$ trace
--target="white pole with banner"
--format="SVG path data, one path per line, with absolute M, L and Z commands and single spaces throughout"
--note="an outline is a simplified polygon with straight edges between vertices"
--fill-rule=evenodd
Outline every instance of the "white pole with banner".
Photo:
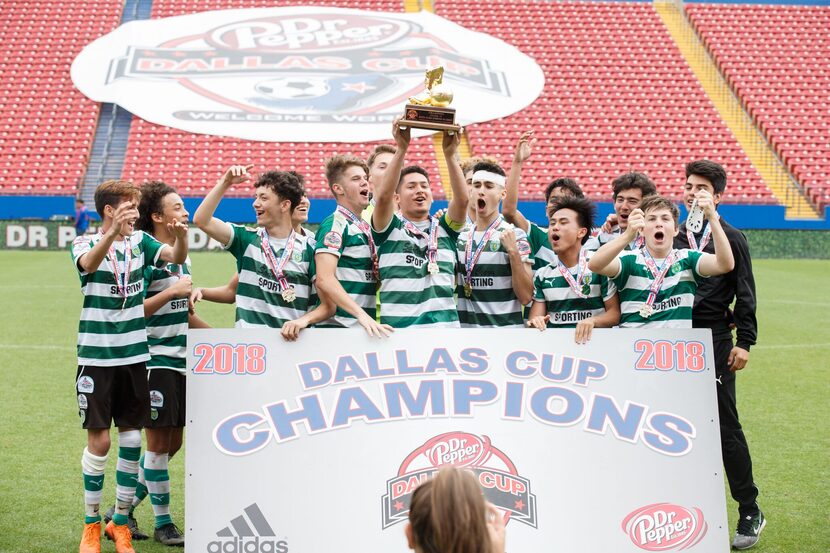
M 309 329 L 294 343 L 283 342 L 277 330 L 212 329 L 188 332 L 188 432 L 186 464 L 186 529 L 188 553 L 295 553 L 407 551 L 403 530 L 413 489 L 442 465 L 451 464 L 471 470 L 507 522 L 507 551 L 524 552 L 729 551 L 711 339 L 709 330 L 596 330 L 589 345 L 575 345 L 572 331 L 504 329 L 398 330 L 389 339 L 371 339 L 361 330 Z

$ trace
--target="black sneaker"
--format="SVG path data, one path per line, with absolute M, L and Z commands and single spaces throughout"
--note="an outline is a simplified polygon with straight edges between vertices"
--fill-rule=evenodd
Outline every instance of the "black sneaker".
M 142 532 L 137 525 L 137 521 L 132 514 L 129 513 L 127 525 L 131 532 L 132 538 L 134 540 L 141 541 L 150 539 L 148 535 Z M 109 523 L 114 516 L 115 506 L 113 505 L 108 509 L 104 515 L 105 524 Z
M 739 550 L 749 549 L 758 543 L 761 533 L 766 525 L 766 521 L 763 514 L 759 509 L 758 514 L 742 516 L 738 521 L 736 533 L 732 542 L 732 548 Z
M 170 523 L 154 530 L 154 539 L 161 544 L 169 546 L 184 546 L 184 537 L 174 523 Z

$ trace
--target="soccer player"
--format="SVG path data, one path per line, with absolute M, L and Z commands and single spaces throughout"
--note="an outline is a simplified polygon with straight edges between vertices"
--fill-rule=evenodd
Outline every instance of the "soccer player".
M 548 237 L 558 261 L 546 265 L 536 272 L 534 278 L 534 302 L 530 312 L 528 326 L 542 330 L 546 328 L 575 328 L 575 343 L 586 344 L 590 339 L 594 328 L 609 328 L 619 323 L 620 315 L 620 306 L 615 286 L 605 276 L 591 273 L 587 268 L 587 251 L 584 247 L 590 236 L 595 208 L 589 199 L 564 196 L 552 209 Z
M 317 232 L 315 258 L 317 266 L 317 287 L 321 297 L 333 302 L 337 307 L 335 316 L 319 325 L 323 327 L 349 327 L 359 323 L 370 336 L 388 336 L 392 328 L 376 322 L 376 295 L 378 280 L 378 256 L 370 225 L 360 215 L 369 203 L 368 167 L 364 161 L 352 155 L 336 155 L 326 161 L 326 174 L 330 189 L 337 203 L 337 209 L 322 222 Z
M 736 372 L 748 364 L 750 347 L 755 344 L 757 333 L 755 285 L 748 243 L 743 233 L 730 225 L 720 217 L 719 221 L 728 240 L 735 262 L 733 270 L 721 276 L 708 279 L 700 284 L 695 295 L 692 316 L 693 327 L 710 328 L 712 332 L 717 383 L 717 392 L 723 462 L 732 497 L 739 503 L 739 521 L 732 545 L 735 549 L 746 549 L 756 544 L 767 521 L 757 503 L 758 490 L 754 482 L 750 452 L 738 415 L 736 400 Z M 697 194 L 704 190 L 712 196 L 714 204 L 718 206 L 726 186 L 727 176 L 723 166 L 708 160 L 696 160 L 685 167 L 686 179 L 683 193 L 685 205 L 690 210 Z M 714 251 L 711 225 L 704 226 L 699 233 L 692 233 L 684 221 L 674 241 L 675 248 L 686 248 L 710 253 Z M 733 344 L 731 326 L 736 327 L 737 341 Z M 729 309 L 734 299 L 734 310 Z
M 473 167 L 480 162 L 486 162 L 498 165 L 498 161 L 492 157 L 486 156 L 474 156 L 461 161 L 460 164 L 465 180 L 467 186 L 468 200 L 468 206 L 464 229 L 466 229 L 475 224 L 476 210 L 475 204 L 472 199 L 473 191 L 472 183 Z
M 236 327 L 265 327 L 282 329 L 294 338 L 301 329 L 328 318 L 333 311 L 333 306 L 326 302 L 311 310 L 310 301 L 315 271 L 312 240 L 294 229 L 292 215 L 302 200 L 304 189 L 296 175 L 286 171 L 269 171 L 261 174 L 254 184 L 255 196 L 253 205 L 258 229 L 223 222 L 213 215 L 228 187 L 250 181 L 250 166 L 235 165 L 228 169 L 201 203 L 194 216 L 194 222 L 212 238 L 220 242 L 236 259 L 239 282 L 236 292 Z
M 149 492 L 155 518 L 154 539 L 167 546 L 184 545 L 184 537 L 170 517 L 170 487 L 168 467 L 169 459 L 181 448 L 185 418 L 186 335 L 190 319 L 187 300 L 192 287 L 190 258 L 186 258 L 185 263 L 146 268 L 144 274 L 146 328 L 151 359 L 147 364 L 150 393 L 150 419 L 146 426 L 147 450 L 140 460 L 138 487 L 129 515 L 129 524 L 134 539 L 146 539 L 146 535 L 139 531 L 132 512 Z M 142 184 L 136 228 L 151 235 L 162 243 L 173 245 L 175 238 L 166 226 L 176 221 L 187 224 L 189 216 L 182 199 L 174 189 L 162 182 L 154 181 Z
M 410 129 L 401 129 L 399 120 L 394 122 L 393 131 L 397 149 L 380 184 L 375 189 L 376 206 L 372 216 L 373 236 L 378 249 L 380 281 L 380 322 L 395 328 L 410 327 L 459 327 L 458 316 L 453 294 L 455 281 L 456 243 L 464 220 L 468 199 L 463 174 L 455 157 L 460 135 L 443 133 L 443 153 L 449 169 L 453 195 L 446 212 L 439 217 L 430 217 L 430 209 L 433 201 L 428 174 L 422 167 L 415 165 L 402 169 L 410 140 Z M 400 212 L 395 215 L 393 202 L 400 204 Z
M 459 319 L 462 327 L 473 327 L 524 326 L 522 306 L 530 302 L 533 295 L 533 285 L 531 267 L 533 262 L 526 234 L 506 222 L 499 212 L 499 205 L 505 194 L 505 174 L 501 166 L 481 161 L 473 167 L 473 194 L 471 199 L 476 205 L 475 225 L 463 230 L 457 243 L 457 253 L 461 273 L 457 290 Z
M 614 213 L 608 216 L 592 247 L 597 248 L 612 241 L 626 230 L 630 214 L 639 207 L 642 200 L 647 196 L 657 194 L 656 186 L 647 175 L 637 172 L 630 172 L 619 176 L 612 181 Z M 631 250 L 642 247 L 642 237 L 638 235 L 625 249 Z
M 79 551 L 83 553 L 99 552 L 101 531 L 99 511 L 110 441 L 109 431 L 112 420 L 118 428 L 119 447 L 116 474 L 116 508 L 112 520 L 106 525 L 105 532 L 115 543 L 117 553 L 133 553 L 130 531 L 126 523 L 135 492 L 141 444 L 140 430 L 149 418 L 150 401 L 145 362 L 150 361 L 143 306 L 145 268 L 182 263 L 187 257 L 187 225 L 175 220 L 167 226 L 174 238 L 173 245 L 162 244 L 144 232 L 134 230 L 140 191 L 134 184 L 124 181 L 106 181 L 95 190 L 95 206 L 102 220 L 101 230 L 95 235 L 81 235 L 74 240 L 72 250 L 73 262 L 79 273 L 84 300 L 79 323 L 78 346 L 78 368 L 75 386 L 82 425 L 87 431 L 87 444 L 81 459 L 83 475 L 86 519 Z
M 678 208 L 666 198 L 656 195 L 646 197 L 639 208 L 630 212 L 624 232 L 595 252 L 588 264 L 589 270 L 612 278 L 619 294 L 621 306 L 621 327 L 641 327 L 692 328 L 692 306 L 696 289 L 702 278 L 723 274 L 734 268 L 734 260 L 725 234 L 719 222 L 711 194 L 703 190 L 695 196 L 709 221 L 715 246 L 715 255 L 694 250 L 673 248 L 673 240 L 678 231 Z M 639 232 L 644 236 L 644 247 L 630 251 L 624 251 L 637 236 Z
M 236 272 L 227 284 L 218 287 L 206 288 L 194 288 L 190 295 L 190 305 L 191 313 L 195 313 L 195 304 L 199 301 L 204 300 L 216 303 L 234 304 L 239 280 L 239 276 Z M 313 232 L 302 226 L 308 219 L 308 212 L 311 204 L 308 196 L 304 194 L 299 204 L 292 215 L 292 221 L 295 232 L 306 237 L 311 241 L 315 240 Z M 295 332 L 297 328 L 292 325 L 284 325 L 280 332 L 286 340 L 293 341 L 299 336 Z M 312 296 L 309 302 L 310 307 L 316 306 L 319 301 L 316 292 L 312 291 Z M 294 174 L 303 184 L 304 178 L 299 174 L 289 170 L 289 173 Z
M 502 206 L 502 214 L 507 222 L 526 232 L 534 261 L 534 272 L 549 264 L 556 264 L 557 260 L 548 240 L 548 233 L 537 225 L 527 220 L 518 208 L 519 186 L 522 166 L 530 157 L 537 139 L 533 135 L 533 131 L 527 131 L 521 135 L 514 152 L 513 164 L 508 174 L 505 192 L 505 196 Z M 556 178 L 548 185 L 545 191 L 546 214 L 549 219 L 558 199 L 566 197 L 584 198 L 584 194 L 576 181 L 569 178 Z

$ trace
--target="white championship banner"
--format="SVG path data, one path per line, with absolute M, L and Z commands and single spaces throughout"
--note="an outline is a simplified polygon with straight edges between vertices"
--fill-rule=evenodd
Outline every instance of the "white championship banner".
M 425 69 L 444 66 L 444 84 L 456 94 L 451 107 L 457 109 L 457 122 L 463 125 L 509 116 L 533 102 L 543 90 L 544 73 L 534 60 L 506 42 L 486 34 L 474 32 L 430 12 L 408 13 L 378 12 L 319 6 L 222 10 L 127 23 L 86 46 L 72 63 L 71 76 L 76 87 L 93 101 L 116 103 L 147 121 L 191 132 L 279 142 L 361 142 L 390 139 L 392 119 L 401 116 L 408 98 L 424 91 Z
M 186 478 L 187 553 L 351 553 L 408 551 L 403 530 L 413 489 L 447 463 L 473 471 L 489 500 L 504 513 L 508 552 L 567 552 L 687 551 L 711 553 L 729 551 L 710 331 L 706 330 L 596 330 L 589 345 L 575 345 L 572 330 L 472 329 L 397 330 L 389 339 L 370 339 L 362 330 L 309 329 L 294 343 L 283 342 L 277 330 L 214 329 L 189 331 Z

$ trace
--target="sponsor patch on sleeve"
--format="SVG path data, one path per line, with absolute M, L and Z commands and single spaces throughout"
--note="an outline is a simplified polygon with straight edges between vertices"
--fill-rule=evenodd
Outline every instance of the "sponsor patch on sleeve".
M 333 231 L 329 231 L 324 237 L 323 243 L 326 247 L 335 249 L 339 249 L 342 244 L 342 235 Z
M 517 248 L 519 252 L 522 257 L 529 256 L 531 252 L 531 248 L 527 239 L 518 239 L 517 242 Z

